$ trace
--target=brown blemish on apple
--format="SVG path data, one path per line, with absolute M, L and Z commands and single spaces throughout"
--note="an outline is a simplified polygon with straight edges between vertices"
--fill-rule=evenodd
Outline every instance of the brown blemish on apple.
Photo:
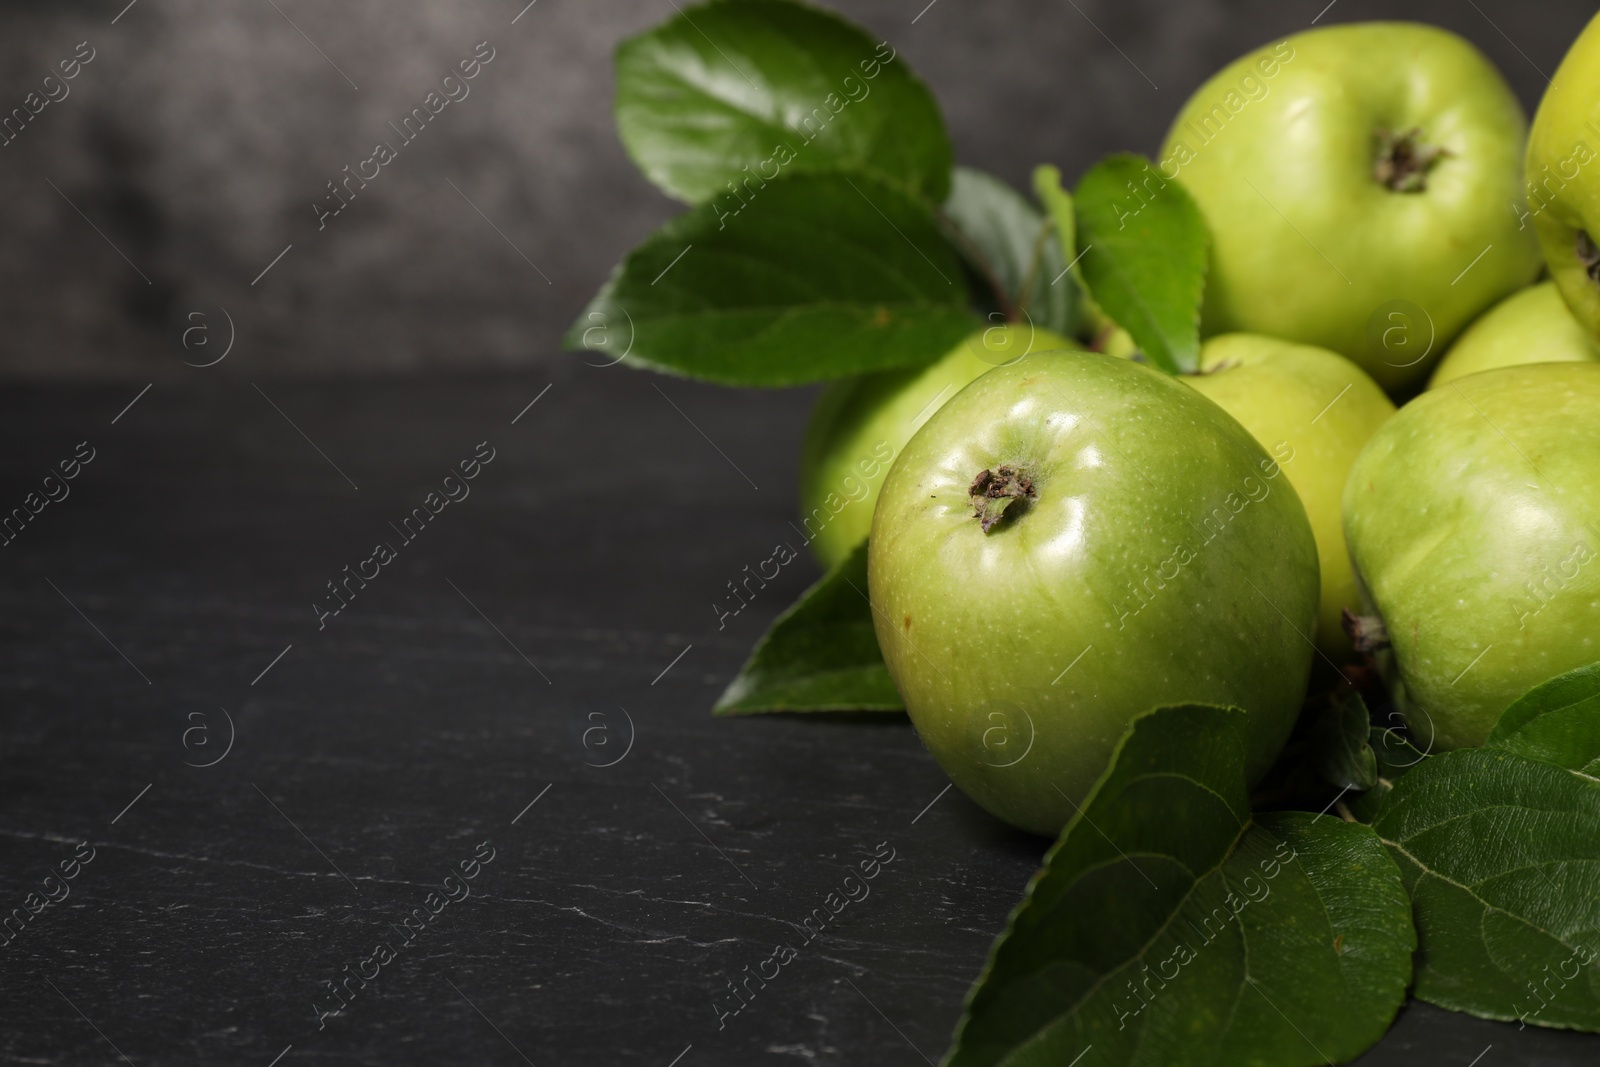
M 1576 239 L 1576 252 L 1579 263 L 1583 266 L 1588 277 L 1595 285 L 1600 286 L 1600 249 L 1586 230 L 1579 230 Z
M 908 635 L 912 625 L 912 620 L 911 615 L 907 614 L 903 616 L 903 629 Z
M 892 319 L 892 315 L 889 309 L 883 306 L 879 306 L 875 308 L 872 321 L 873 326 L 881 328 L 889 325 Z
M 1378 150 L 1373 170 L 1373 179 L 1393 192 L 1408 193 L 1424 192 L 1427 186 L 1427 174 L 1438 161 L 1452 154 L 1442 147 L 1427 144 L 1421 141 L 1421 128 L 1414 128 L 1401 134 L 1383 128 L 1377 131 Z
M 987 534 L 1004 516 L 1015 501 L 1037 497 L 1034 484 L 1023 470 L 1006 464 L 993 469 L 984 469 L 974 479 L 969 488 L 969 499 L 979 520 L 982 531 Z

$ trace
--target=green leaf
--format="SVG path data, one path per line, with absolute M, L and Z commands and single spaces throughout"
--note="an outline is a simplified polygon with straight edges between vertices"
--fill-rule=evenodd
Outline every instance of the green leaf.
M 1359 820 L 1370 824 L 1382 809 L 1389 793 L 1398 779 L 1426 759 L 1428 754 L 1412 745 L 1407 736 L 1398 725 L 1382 726 L 1371 724 L 1367 739 L 1368 746 L 1373 755 L 1376 767 L 1376 783 L 1367 791 L 1344 799 L 1344 809 Z M 1400 712 L 1390 712 L 1390 720 L 1399 724 L 1401 719 Z
M 779 174 L 840 170 L 866 171 L 898 184 L 937 205 L 949 189 L 953 153 L 935 100 L 887 43 L 879 43 L 842 18 L 818 8 L 782 0 L 723 0 L 686 9 L 662 25 L 624 42 L 617 51 L 616 114 L 622 143 L 645 175 L 667 193 L 694 204 L 722 198 L 737 207 L 737 199 Z
M 1413 905 L 1419 944 L 1416 996 L 1421 1000 L 1487 1018 L 1593 1030 L 1600 1029 L 1600 976 L 1587 965 L 1600 951 L 1600 895 L 1595 888 L 1600 869 L 1600 793 L 1594 781 L 1549 764 L 1488 748 L 1456 751 L 1430 757 L 1399 781 L 1373 826 L 1399 862 Z M 1547 987 L 1553 973 L 1560 981 Z
M 1555 678 L 1535 688 L 1507 709 L 1490 735 L 1487 745 L 1600 778 L 1600 662 Z
M 928 362 L 947 352 L 977 327 L 957 259 L 928 208 L 901 191 L 864 176 L 810 174 L 785 177 L 771 183 L 735 216 L 722 216 L 717 205 L 705 205 L 671 221 L 626 258 L 566 337 L 569 346 L 585 347 L 656 370 L 734 386 L 788 386 Z
M 1330 817 L 1289 811 L 1251 818 L 1246 796 L 1244 712 L 1190 704 L 1157 710 L 1137 720 L 1120 744 L 1113 763 L 1051 849 L 972 992 L 945 1067 L 1062 1067 L 1094 1048 L 1093 1064 L 1175 1067 L 1292 1067 L 1349 1060 L 1380 1038 L 1404 998 L 1414 938 L 1398 872 L 1369 828 Z
M 1412 899 L 1419 943 L 1416 996 L 1431 1003 L 1483 1017 L 1554 1027 L 1600 1030 L 1600 969 L 1592 966 L 1600 953 L 1600 780 L 1592 774 L 1600 760 L 1600 733 L 1589 720 L 1600 710 L 1600 670 L 1589 666 L 1539 686 L 1506 710 L 1484 749 L 1455 751 L 1428 757 L 1398 781 L 1372 825 L 1398 861 Z
M 1200 312 L 1208 260 L 1209 235 L 1199 208 L 1176 180 L 1164 178 L 1144 157 L 1126 154 L 1109 156 L 1082 177 L 1074 195 L 1082 274 L 1091 294 L 1103 311 L 1129 332 L 1150 361 L 1172 373 L 1188 372 L 1198 366 Z
M 870 604 L 866 595 L 867 542 L 863 541 L 851 554 L 814 585 L 776 620 L 712 711 L 719 716 L 784 711 L 899 711 L 904 707 L 885 666 L 876 640 Z
M 1375 754 L 1380 780 L 1392 782 L 1423 761 L 1429 754 L 1416 748 L 1396 726 L 1380 727 L 1374 723 L 1369 736 L 1369 743 Z M 1398 718 L 1398 713 L 1391 713 L 1391 718 Z
M 1316 768 L 1323 779 L 1343 789 L 1365 791 L 1376 785 L 1379 777 L 1377 757 L 1370 743 L 1371 727 L 1369 711 L 1360 694 L 1353 691 L 1335 702 L 1317 720 L 1312 731 Z
M 953 241 L 990 288 L 998 290 L 1002 311 L 1016 311 L 1018 320 L 1068 336 L 1075 330 L 1076 284 L 1065 272 L 1066 262 L 1052 222 L 1022 196 L 996 178 L 979 171 L 958 167 L 954 173 L 951 193 L 944 205 L 944 216 Z

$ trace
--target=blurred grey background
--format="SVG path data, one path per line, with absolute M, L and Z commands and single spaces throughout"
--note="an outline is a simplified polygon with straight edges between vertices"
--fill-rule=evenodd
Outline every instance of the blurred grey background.
M 92 50 L 94 59 L 0 151 L 0 373 L 13 378 L 151 378 L 194 373 L 183 365 L 216 357 L 231 334 L 235 348 L 214 373 L 244 376 L 334 376 L 521 367 L 561 359 L 558 337 L 619 258 L 679 207 L 652 189 L 626 159 L 611 124 L 612 50 L 620 39 L 674 15 L 674 0 L 408 0 L 12 0 L 0 4 L 0 114 L 11 114 L 62 60 Z M 1570 41 L 1595 11 L 1593 0 L 1439 0 L 1411 3 L 1394 0 L 1136 0 L 840 0 L 832 5 L 894 45 L 942 103 L 960 162 L 992 171 L 1021 187 L 1036 162 L 1055 162 L 1070 177 L 1110 150 L 1154 152 L 1174 111 L 1208 74 L 1252 45 L 1318 24 L 1380 18 L 1428 20 L 1468 36 L 1498 63 L 1530 111 Z M 482 41 L 495 51 L 467 98 L 451 105 L 320 233 L 313 206 L 344 166 L 353 165 Z

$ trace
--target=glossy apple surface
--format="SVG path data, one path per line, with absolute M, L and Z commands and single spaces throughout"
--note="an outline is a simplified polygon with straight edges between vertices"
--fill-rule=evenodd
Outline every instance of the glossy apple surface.
M 1219 72 L 1195 93 L 1172 126 L 1158 165 L 1163 176 L 1177 179 L 1193 195 L 1208 222 L 1214 243 L 1202 322 L 1206 334 L 1240 331 L 1265 334 L 1331 349 L 1355 361 L 1390 391 L 1421 378 L 1454 336 L 1488 306 L 1532 281 L 1540 263 L 1537 242 L 1508 206 L 1521 200 L 1525 117 L 1515 97 L 1493 65 L 1468 42 L 1442 29 L 1409 23 L 1357 23 L 1310 30 L 1250 53 Z
M 1600 660 L 1600 419 L 1600 364 L 1564 363 L 1503 368 L 1465 377 L 1413 400 L 1372 437 L 1353 468 L 1344 499 L 1346 531 L 1358 576 L 1389 635 L 1396 693 L 1416 741 L 1440 749 L 1481 745 L 1505 707 L 1537 684 L 1566 671 Z
M 803 439 L 800 464 L 801 522 L 815 554 L 826 569 L 838 564 L 867 535 L 879 489 L 890 464 L 914 432 L 934 411 L 979 375 L 1029 352 L 1081 348 L 1062 336 L 1030 325 L 1007 326 L 979 330 L 931 365 L 867 375 L 828 385 L 817 401 Z
M 1500 367 L 1551 362 L 1600 362 L 1600 343 L 1576 320 L 1553 281 L 1546 281 L 1512 295 L 1477 320 L 1451 347 L 1428 382 L 1431 390 L 1467 375 Z
M 1154 707 L 1193 700 L 1238 706 L 1250 713 L 1249 771 L 1264 774 L 1295 721 L 1306 688 L 1319 586 L 1315 540 L 1303 509 L 1281 469 L 1233 418 L 1177 379 L 1128 360 L 1092 353 L 1035 354 L 980 377 L 936 412 L 910 440 L 884 482 L 869 541 L 869 587 L 880 648 L 925 746 L 960 788 L 1000 819 L 1032 832 L 1055 835 L 1098 777 L 1132 718 Z
M 1552 277 L 1579 321 L 1595 336 L 1600 336 L 1600 187 L 1600 16 L 1595 17 L 1571 47 L 1539 105 L 1527 145 L 1525 207 L 1538 238 Z
M 1365 443 L 1396 410 L 1381 388 L 1354 363 L 1330 351 L 1258 335 L 1230 334 L 1210 339 L 1201 350 L 1201 374 L 1182 379 L 1236 418 L 1282 467 L 1306 511 L 1317 542 L 1322 583 L 1315 641 L 1336 663 L 1350 657 L 1350 645 L 1341 625 L 1341 609 L 1361 610 L 1361 604 L 1345 541 L 1342 523 L 1342 496 L 1350 469 Z

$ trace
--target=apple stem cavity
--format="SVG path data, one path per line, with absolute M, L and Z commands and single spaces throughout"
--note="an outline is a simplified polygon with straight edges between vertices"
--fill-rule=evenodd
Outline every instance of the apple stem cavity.
M 1584 269 L 1589 278 L 1596 286 L 1600 286 L 1600 249 L 1587 231 L 1580 229 L 1577 234 L 1576 243 L 1576 254 L 1580 264 Z
M 1427 174 L 1440 159 L 1450 155 L 1445 148 L 1424 143 L 1421 139 L 1421 128 L 1414 128 L 1399 134 L 1387 129 L 1377 130 L 1378 150 L 1373 172 L 1374 179 L 1390 191 L 1404 193 L 1416 193 L 1425 191 L 1427 186 Z
M 1385 625 L 1380 617 L 1373 615 L 1357 615 L 1346 607 L 1341 614 L 1342 627 L 1349 638 L 1355 651 L 1362 654 L 1373 653 L 1389 648 L 1391 644 Z
M 986 535 L 998 524 L 1017 501 L 1035 498 L 1037 494 L 1032 480 L 1022 469 L 1005 464 L 993 469 L 984 469 L 974 479 L 969 488 L 969 498 L 982 530 Z

